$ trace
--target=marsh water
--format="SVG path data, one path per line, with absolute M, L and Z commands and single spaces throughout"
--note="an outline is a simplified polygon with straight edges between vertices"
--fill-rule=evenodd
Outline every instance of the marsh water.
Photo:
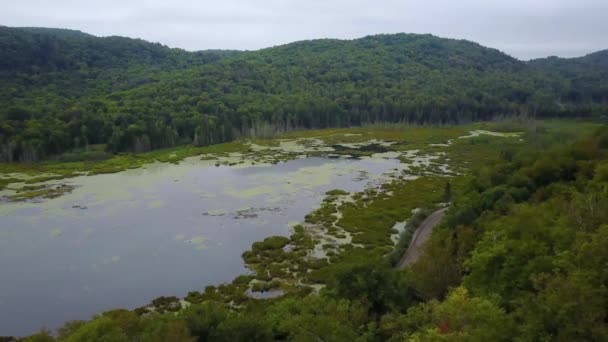
M 192 157 L 177 164 L 157 163 L 141 168 L 112 174 L 73 178 L 61 181 L 75 186 L 73 192 L 57 198 L 36 202 L 0 203 L 0 335 L 21 335 L 34 332 L 42 327 L 53 329 L 68 320 L 87 319 L 96 313 L 113 308 L 133 308 L 144 305 L 159 296 L 186 296 L 186 292 L 229 281 L 246 271 L 240 255 L 254 242 L 272 235 L 289 235 L 292 224 L 303 221 L 305 215 L 321 203 L 326 191 L 337 188 L 349 191 L 360 191 L 389 173 L 400 172 L 401 165 L 398 160 L 379 157 L 356 160 L 313 157 L 293 160 L 273 165 L 214 166 L 211 162 Z

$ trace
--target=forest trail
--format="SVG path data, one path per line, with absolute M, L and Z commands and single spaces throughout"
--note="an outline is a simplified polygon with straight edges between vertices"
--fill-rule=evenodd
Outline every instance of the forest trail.
M 424 220 L 416 231 L 406 251 L 397 265 L 397 268 L 401 269 L 414 263 L 422 253 L 425 244 L 430 237 L 433 229 L 441 220 L 448 208 L 442 208 L 442 209 L 435 211 Z

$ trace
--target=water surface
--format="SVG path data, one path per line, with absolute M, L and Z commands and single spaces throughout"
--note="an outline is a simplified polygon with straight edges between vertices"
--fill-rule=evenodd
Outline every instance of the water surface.
M 73 192 L 58 198 L 37 203 L 4 203 L 0 208 L 0 335 L 21 335 L 31 333 L 42 327 L 55 329 L 67 320 L 88 319 L 93 314 L 112 308 L 133 308 L 144 305 L 159 296 L 184 296 L 190 291 L 229 281 L 247 271 L 240 256 L 254 242 L 272 235 L 289 235 L 291 225 L 302 220 L 323 198 L 326 191 L 337 188 L 358 192 L 383 174 L 399 171 L 402 166 L 397 160 L 381 158 L 354 160 L 315 158 L 297 159 L 275 165 L 239 167 L 214 166 L 197 158 L 189 158 L 178 165 L 158 163 L 142 168 L 113 174 L 74 178 L 62 181 L 76 186 Z

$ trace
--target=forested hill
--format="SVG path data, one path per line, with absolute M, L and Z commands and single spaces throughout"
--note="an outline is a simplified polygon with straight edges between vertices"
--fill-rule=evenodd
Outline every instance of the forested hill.
M 187 143 L 201 145 L 230 140 L 240 135 L 263 134 L 295 128 L 349 126 L 375 122 L 454 123 L 485 119 L 503 115 L 551 116 L 602 116 L 608 113 L 607 59 L 605 52 L 570 60 L 550 58 L 526 63 L 471 42 L 438 38 L 430 35 L 400 34 L 371 36 L 353 40 L 319 40 L 299 42 L 252 52 L 216 51 L 189 52 L 139 40 L 119 37 L 100 38 L 76 31 L 33 28 L 0 28 L 0 131 L 1 159 L 7 161 L 30 161 L 95 144 L 105 144 L 110 151 L 141 151 Z
M 157 43 L 151 43 L 138 39 L 119 37 L 97 37 L 78 31 L 62 29 L 34 28 L 16 28 L 0 27 L 0 79 L 5 90 L 1 96 L 6 100 L 16 97 L 38 97 L 45 94 L 34 93 L 34 96 L 29 96 L 30 91 L 39 89 L 56 90 L 58 96 L 72 96 L 98 94 L 103 95 L 113 91 L 143 84 L 154 78 L 155 73 L 171 71 L 199 66 L 238 53 L 234 51 L 204 51 L 192 53 L 179 49 L 172 49 Z
M 587 102 L 605 104 L 608 98 L 608 50 L 604 50 L 581 57 L 568 59 L 555 57 L 533 60 L 529 62 L 530 66 L 542 70 L 544 73 L 555 76 L 562 82 L 559 100 L 569 103 L 582 103 Z
M 555 56 L 532 60 L 528 63 L 533 66 L 546 69 L 548 71 L 554 71 L 565 73 L 569 73 L 568 76 L 575 77 L 577 72 L 588 72 L 593 70 L 601 72 L 605 76 L 608 71 L 608 50 L 602 50 L 582 57 L 574 58 L 560 58 Z
M 152 43 L 139 39 L 134 39 L 115 36 L 109 37 L 97 37 L 78 31 L 62 29 L 32 28 L 16 28 L 0 27 L 0 43 L 2 47 L 0 51 L 0 70 L 4 72 L 21 73 L 62 72 L 87 68 L 116 69 L 133 67 L 139 64 L 150 66 L 156 66 L 171 70 L 196 66 L 236 53 L 235 51 L 211 51 L 189 52 L 179 49 L 172 49 L 157 43 Z

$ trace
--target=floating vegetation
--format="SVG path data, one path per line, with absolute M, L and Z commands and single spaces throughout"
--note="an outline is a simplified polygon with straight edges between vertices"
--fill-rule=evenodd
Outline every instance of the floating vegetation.
M 194 245 L 196 250 L 203 250 L 207 248 L 207 247 L 206 243 L 208 239 L 204 236 L 200 235 L 191 238 L 187 240 L 184 240 L 186 243 Z M 177 237 L 182 237 L 178 235 L 176 238 L 177 240 Z
M 404 230 L 395 229 L 395 223 L 407 220 L 415 213 L 415 209 L 432 203 L 437 203 L 441 200 L 440 190 L 444 184 L 439 178 L 426 177 L 414 180 L 394 180 L 378 188 L 369 188 L 362 192 L 354 194 L 338 189 L 328 191 L 320 207 L 307 215 L 303 224 L 295 225 L 291 237 L 274 236 L 253 244 L 252 249 L 243 253 L 243 260 L 253 272 L 254 279 L 246 293 L 250 297 L 252 292 L 263 291 L 279 288 L 283 291 L 298 291 L 303 287 L 313 291 L 313 287 L 326 283 L 331 275 L 334 265 L 351 262 L 363 256 L 370 257 L 381 257 L 391 252 L 396 241 L 395 237 Z
M 60 184 L 58 185 L 48 185 L 32 187 L 34 190 L 29 190 L 19 191 L 12 195 L 7 196 L 9 201 L 39 201 L 39 200 L 56 198 L 66 193 L 72 192 L 77 186 L 65 184 Z
M 239 189 L 231 187 L 226 190 L 225 189 L 225 193 L 238 198 L 246 199 L 268 194 L 275 192 L 275 188 L 271 185 L 264 184 L 244 189 Z
M 276 212 L 281 211 L 281 208 L 277 207 L 265 207 L 263 208 L 250 208 L 237 211 L 232 214 L 230 215 L 232 215 L 234 219 L 240 219 L 257 218 L 258 216 L 258 212 Z
M 339 189 L 335 189 L 333 190 L 327 191 L 325 194 L 328 196 L 344 196 L 349 194 L 350 193 L 344 190 Z
M 337 130 L 315 131 L 320 136 L 310 136 L 310 132 L 305 131 L 296 133 L 302 135 L 291 138 L 264 140 L 238 141 L 205 147 L 193 147 L 189 146 L 140 154 L 120 154 L 104 160 L 71 162 L 63 163 L 52 161 L 26 166 L 18 164 L 0 164 L 0 190 L 14 184 L 24 183 L 29 184 L 38 184 L 86 175 L 90 176 L 115 173 L 138 168 L 158 162 L 177 164 L 193 156 L 204 165 L 210 165 L 234 167 L 246 167 L 271 165 L 295 159 L 313 156 L 344 158 L 397 158 L 405 144 L 406 137 L 397 135 L 398 131 L 373 129 L 364 133 L 353 133 L 348 130 Z M 272 189 L 254 187 L 243 191 L 231 191 L 235 196 L 243 198 L 253 197 L 272 191 Z M 5 194 L 5 199 L 9 201 L 22 200 L 27 195 L 15 196 L 9 192 Z M 53 198 L 63 192 L 55 192 L 47 197 L 31 193 L 39 199 Z M 314 177 L 307 177 L 306 182 L 315 181 Z M 373 137 L 377 134 L 383 138 Z M 454 134 L 461 131 L 456 129 Z

